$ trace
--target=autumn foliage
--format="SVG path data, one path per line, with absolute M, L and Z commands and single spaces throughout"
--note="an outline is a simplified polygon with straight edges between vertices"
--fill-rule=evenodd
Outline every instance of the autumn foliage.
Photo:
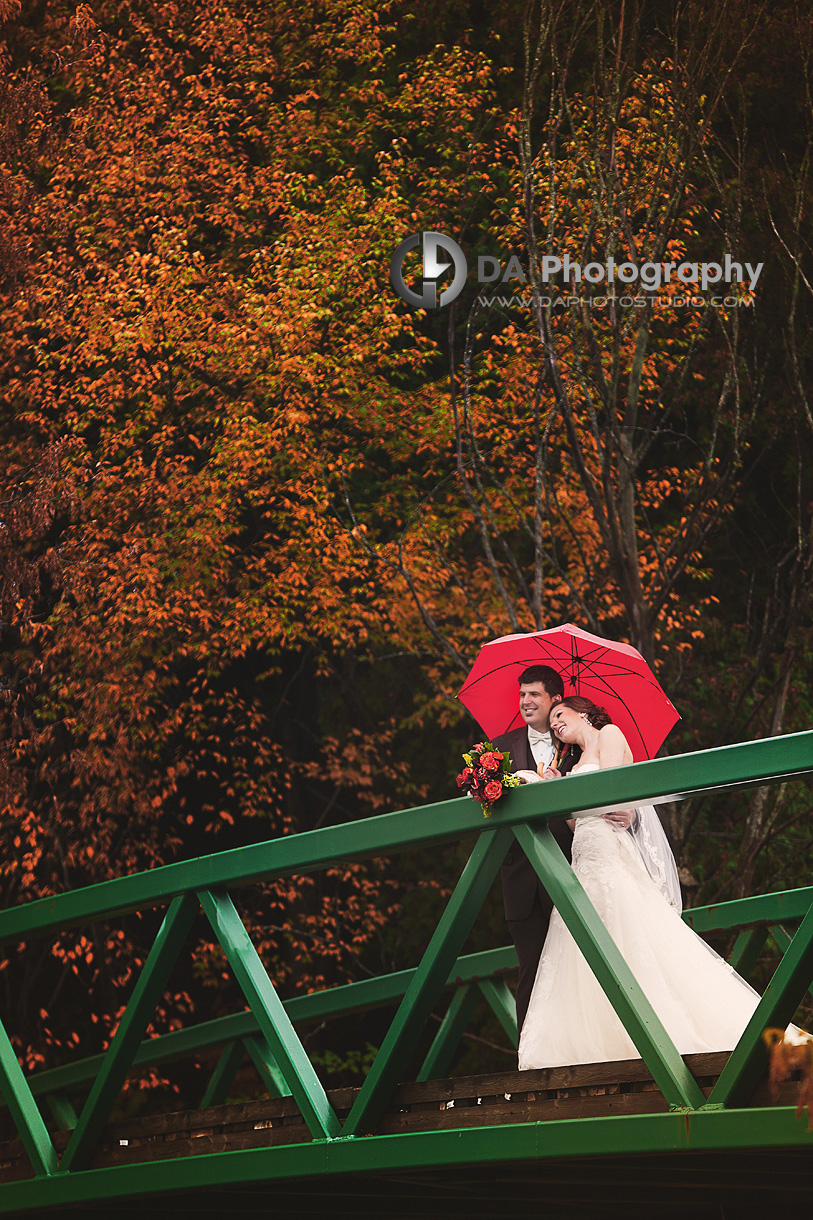
M 320 5 L 224 0 L 209 5 L 121 0 L 22 6 L 0 0 L 3 51 L 0 236 L 4 328 L 0 340 L 0 632 L 2 901 L 6 906 L 212 851 L 454 794 L 455 761 L 473 732 L 453 696 L 484 639 L 571 619 L 642 648 L 687 716 L 680 748 L 806 726 L 808 684 L 790 684 L 810 650 L 810 411 L 800 392 L 807 366 L 803 175 L 787 208 L 788 172 L 740 140 L 742 86 L 759 74 L 758 35 L 738 5 L 724 5 L 729 24 L 678 14 L 675 37 L 643 35 L 646 5 L 628 4 L 623 21 L 602 6 L 500 5 L 484 20 L 465 5 L 329 0 Z M 250 891 L 240 907 L 274 981 L 286 994 L 413 963 L 419 948 L 391 931 L 411 892 L 437 893 L 449 879 L 382 863 L 363 863 Z M 155 928 L 148 917 L 23 948 L 0 969 L 0 992 L 27 1065 L 93 1051 L 108 1041 Z M 536 313 L 521 304 L 546 251 L 577 259 L 710 257 L 740 247 L 783 268 L 765 290 L 765 309 L 688 311 L 665 289 L 663 307 L 593 314 L 564 303 Z M 398 241 L 425 228 L 453 234 L 469 255 L 517 253 L 530 281 L 497 285 L 507 302 L 486 308 L 472 283 L 452 308 L 432 314 L 407 309 L 388 285 L 389 259 Z M 752 880 L 771 848 L 769 879 L 786 884 L 807 806 L 786 792 L 760 807 L 729 804 L 716 816 L 746 853 Z M 235 1009 L 219 951 L 206 936 L 156 1018 L 156 1030 Z M 704 836 L 706 811 L 692 808 L 671 826 L 682 861 L 719 887 L 739 885 L 737 850 Z M 800 48 L 789 10 L 771 15 L 780 45 Z M 756 188 L 732 150 L 765 172 Z M 677 53 L 702 32 L 696 55 Z
M 308 57 L 323 53 L 318 34 L 286 13 L 224 5 L 201 17 L 186 6 L 165 6 L 157 16 L 133 4 L 72 17 L 54 12 L 43 38 L 15 31 L 42 63 L 58 63 L 61 99 L 13 126 L 11 242 L 18 256 L 9 284 L 4 345 L 4 604 L 5 692 L 4 807 L 5 903 L 12 904 L 253 838 L 264 839 L 321 824 L 342 792 L 338 812 L 391 807 L 386 785 L 405 772 L 393 749 L 393 711 L 364 735 L 335 697 L 319 712 L 319 677 L 369 635 L 382 594 L 367 584 L 368 558 L 336 508 L 347 485 L 360 483 L 358 448 L 380 434 L 382 459 L 405 467 L 418 423 L 395 427 L 407 412 L 390 385 L 415 359 L 413 323 L 377 285 L 388 236 L 407 206 L 383 184 L 372 206 L 353 162 L 378 153 L 367 111 L 384 56 L 374 10 L 346 5 L 332 60 L 364 58 L 350 86 L 326 73 L 327 108 L 310 87 Z M 376 865 L 356 866 L 269 887 L 246 912 L 276 983 L 301 989 L 344 977 L 390 913 L 392 884 Z M 32 990 L 42 995 L 31 1043 L 71 1044 L 76 1031 L 60 1029 L 87 987 L 103 1039 L 116 1022 L 132 971 L 144 957 L 137 929 L 92 941 L 72 933 L 50 949 L 61 962 L 60 984 L 36 982 L 26 954 L 4 972 L 15 1027 L 31 1027 Z M 196 956 L 196 982 L 224 989 L 215 951 L 204 943 Z M 399 89 L 393 106 L 422 107 L 412 86 Z M 405 432 L 401 455 L 383 440 Z

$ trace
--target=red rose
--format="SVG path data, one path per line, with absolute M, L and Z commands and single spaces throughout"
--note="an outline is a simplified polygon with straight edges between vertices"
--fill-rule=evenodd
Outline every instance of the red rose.
M 457 777 L 457 783 L 460 788 L 471 782 L 472 774 L 472 770 L 470 767 L 466 767 Z
M 486 802 L 493 805 L 501 796 L 503 789 L 501 781 L 491 780 L 486 784 L 483 795 Z
M 494 772 L 498 770 L 500 765 L 500 759 L 494 753 L 486 752 L 480 757 L 480 766 L 489 772 Z

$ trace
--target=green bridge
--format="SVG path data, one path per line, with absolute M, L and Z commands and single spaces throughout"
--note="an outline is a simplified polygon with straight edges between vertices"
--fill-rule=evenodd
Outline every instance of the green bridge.
M 813 772 L 813 731 L 648 762 L 513 791 L 488 821 L 469 797 L 384 815 L 174 864 L 0 912 L 2 943 L 26 941 L 136 911 L 166 907 L 165 917 L 106 1053 L 25 1077 L 5 1028 L 0 1023 L 0 1088 L 18 1136 L 0 1146 L 0 1212 L 45 1215 L 137 1214 L 264 1215 L 465 1216 L 492 1217 L 506 1206 L 554 1215 L 746 1215 L 750 1206 L 775 1211 L 813 1198 L 813 1134 L 795 1113 L 793 1081 L 773 1097 L 768 1091 L 762 1030 L 789 1023 L 813 980 L 813 886 L 690 910 L 684 916 L 700 934 L 727 933 L 735 942 L 730 961 L 747 977 L 769 937 L 780 950 L 775 972 L 734 1052 L 680 1057 L 545 825 L 554 818 L 761 784 L 796 781 Z M 279 999 L 230 896 L 240 886 L 476 835 L 470 856 L 420 962 L 414 969 L 284 1000 Z M 513 997 L 504 978 L 516 964 L 513 948 L 464 955 L 466 941 L 514 834 L 524 848 L 638 1049 L 642 1060 L 455 1079 L 444 1078 L 476 1005 L 489 1004 L 514 1045 L 517 1037 Z M 246 1011 L 145 1040 L 145 1033 L 202 907 L 248 1004 Z M 361 1089 L 325 1090 L 296 1030 L 302 1023 L 389 1005 L 396 1011 Z M 198 1055 L 207 1049 L 223 1048 L 211 1079 L 201 1081 L 199 1110 L 111 1124 L 110 1116 L 127 1075 L 165 1060 Z M 269 1095 L 252 1103 L 225 1104 L 235 1073 L 247 1054 L 256 1066 Z M 404 1075 L 440 1002 L 446 1011 L 415 1080 Z

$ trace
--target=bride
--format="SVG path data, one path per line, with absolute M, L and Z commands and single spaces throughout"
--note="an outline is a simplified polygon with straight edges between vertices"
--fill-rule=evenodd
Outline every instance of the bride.
M 636 810 L 574 819 L 569 823 L 574 830 L 571 867 L 680 1054 L 732 1049 L 739 1040 L 761 997 L 681 919 L 679 883 L 674 859 L 653 806 Z M 554 909 L 519 1042 L 519 1069 L 526 1069 L 641 1058 L 559 914 Z M 629 764 L 634 760 L 625 736 L 601 707 L 574 695 L 556 704 L 550 715 L 551 732 L 566 746 L 580 746 L 583 754 L 571 774 Z M 548 766 L 544 779 L 559 778 L 560 771 Z

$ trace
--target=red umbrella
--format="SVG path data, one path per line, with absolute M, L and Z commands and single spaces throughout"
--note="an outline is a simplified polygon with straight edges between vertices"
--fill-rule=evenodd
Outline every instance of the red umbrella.
M 488 736 L 493 739 L 525 723 L 518 710 L 518 677 L 523 670 L 534 664 L 548 665 L 561 673 L 566 695 L 581 695 L 604 707 L 614 722 L 625 734 L 636 762 L 654 757 L 669 731 L 680 717 L 640 653 L 630 645 L 604 640 L 569 623 L 544 631 L 500 637 L 484 645 L 458 696 Z

